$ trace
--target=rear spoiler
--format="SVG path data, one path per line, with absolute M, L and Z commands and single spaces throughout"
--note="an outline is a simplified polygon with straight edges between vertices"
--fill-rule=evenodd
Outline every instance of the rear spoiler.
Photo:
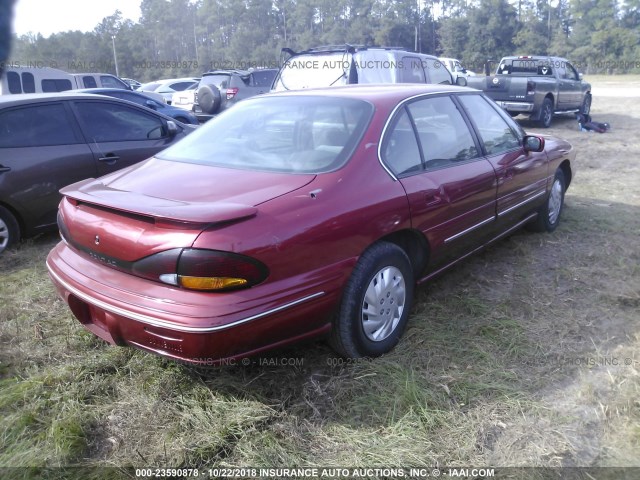
M 153 197 L 140 194 L 113 189 L 94 179 L 87 179 L 59 190 L 72 204 L 77 205 L 83 203 L 136 215 L 150 217 L 156 220 L 162 220 L 182 223 L 211 224 L 243 219 L 255 216 L 258 210 L 256 207 L 233 203 L 209 202 L 184 202 Z

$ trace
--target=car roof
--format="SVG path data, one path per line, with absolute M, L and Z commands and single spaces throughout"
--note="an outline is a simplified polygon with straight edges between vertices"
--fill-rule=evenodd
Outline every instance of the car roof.
M 10 107 L 28 104 L 34 104 L 54 101 L 67 100 L 96 100 L 99 96 L 99 100 L 135 106 L 137 108 L 145 108 L 135 103 L 110 96 L 100 95 L 96 93 L 80 93 L 73 90 L 70 91 L 32 94 L 24 94 L 4 95 L 0 96 L 0 108 Z M 162 113 L 155 111 L 154 113 L 168 120 L 174 120 Z M 114 90 L 126 91 L 127 90 L 113 89 Z
M 82 99 L 95 99 L 95 95 L 87 93 L 78 93 L 74 90 L 60 92 L 40 93 L 28 94 L 6 95 L 0 96 L 0 106 L 6 106 L 16 104 L 36 103 L 41 102 L 59 100 Z
M 298 90 L 291 90 L 271 93 L 267 96 L 323 96 L 353 98 L 358 98 L 364 100 L 386 99 L 398 101 L 418 95 L 446 93 L 479 93 L 479 91 L 471 88 L 440 84 L 411 84 L 403 83 L 401 84 L 357 84 L 341 86 L 336 86 Z
M 436 56 L 430 54 L 414 52 L 411 51 L 399 46 L 375 46 L 353 45 L 331 45 L 315 47 L 305 50 L 297 52 L 287 48 L 282 51 L 289 53 L 293 56 L 296 56 L 304 54 L 318 54 L 335 53 L 348 52 L 350 51 L 354 53 L 358 52 L 373 51 L 385 51 L 406 53 L 420 55 L 428 57 L 437 58 Z
M 113 92 L 116 93 L 131 93 L 137 95 L 141 95 L 151 99 L 147 94 L 146 96 L 143 92 L 137 91 L 127 90 L 119 88 L 107 87 L 98 87 L 94 88 L 86 88 L 75 90 L 76 92 L 83 93 Z
M 180 78 L 162 79 L 154 81 L 155 82 L 148 82 L 151 83 L 158 83 L 163 85 L 168 83 L 179 82 L 187 82 L 185 81 L 195 82 L 199 81 L 200 77 L 182 77 Z

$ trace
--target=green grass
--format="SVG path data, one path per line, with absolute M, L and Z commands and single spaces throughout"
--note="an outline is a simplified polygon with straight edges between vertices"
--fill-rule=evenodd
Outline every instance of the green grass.
M 594 116 L 614 119 L 612 132 L 598 137 L 576 131 L 573 120 L 560 119 L 549 132 L 567 137 L 578 149 L 578 173 L 570 188 L 561 226 L 553 235 L 519 232 L 420 288 L 407 332 L 394 352 L 373 361 L 343 362 L 321 341 L 273 352 L 272 356 L 298 358 L 298 366 L 251 365 L 202 369 L 187 367 L 134 349 L 111 347 L 84 330 L 58 298 L 44 268 L 44 258 L 56 241 L 54 234 L 29 240 L 0 258 L 0 468 L 24 467 L 3 471 L 2 478 L 131 478 L 131 471 L 103 469 L 112 467 L 313 466 L 370 467 L 452 465 L 537 466 L 640 466 L 640 379 L 637 353 L 640 347 L 640 252 L 640 168 L 637 163 L 640 145 L 629 117 L 639 121 L 640 101 L 611 98 L 594 100 Z M 584 365 L 575 361 L 592 358 L 631 359 L 631 365 Z M 37 470 L 57 466 L 81 468 L 77 470 Z

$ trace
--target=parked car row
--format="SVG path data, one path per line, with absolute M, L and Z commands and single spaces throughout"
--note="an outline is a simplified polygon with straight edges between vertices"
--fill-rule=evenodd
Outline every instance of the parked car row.
M 216 70 L 204 73 L 197 86 L 192 86 L 173 94 L 173 104 L 182 108 L 192 110 L 201 122 L 206 121 L 240 101 L 244 99 L 271 91 L 294 90 L 316 87 L 325 87 L 337 85 L 381 83 L 432 83 L 465 85 L 463 70 L 458 61 L 454 68 L 461 67 L 453 78 L 446 62 L 433 56 L 408 52 L 398 48 L 381 48 L 346 46 L 339 46 L 316 48 L 301 52 L 283 49 L 289 56 L 280 69 L 234 70 Z
M 162 96 L 164 100 L 167 104 L 171 105 L 173 94 L 184 90 L 198 83 L 200 78 L 187 77 L 185 78 L 165 79 L 147 83 L 141 85 L 135 90 L 143 92 L 153 92 Z

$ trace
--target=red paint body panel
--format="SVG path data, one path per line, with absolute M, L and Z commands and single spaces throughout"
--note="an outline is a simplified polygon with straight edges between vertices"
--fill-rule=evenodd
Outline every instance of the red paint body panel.
M 317 174 L 270 173 L 153 159 L 112 175 L 68 187 L 59 211 L 66 241 L 56 245 L 46 262 L 56 289 L 83 325 L 101 338 L 118 345 L 130 345 L 176 359 L 205 364 L 251 354 L 308 337 L 327 334 L 354 266 L 364 251 L 380 239 L 410 234 L 423 236 L 428 262 L 422 273 L 438 270 L 445 261 L 468 254 L 497 232 L 504 231 L 531 214 L 544 201 L 550 185 L 549 177 L 562 162 L 571 162 L 575 154 L 566 142 L 548 138 L 545 153 L 511 152 L 499 158 L 489 157 L 396 180 L 380 161 L 379 146 L 393 111 L 400 103 L 415 96 L 470 91 L 465 89 L 410 86 L 352 87 L 277 94 L 270 97 L 321 95 L 363 99 L 376 106 L 368 126 L 348 161 L 339 169 Z M 110 257 L 124 265 L 166 250 L 185 248 L 216 250 L 244 255 L 265 265 L 269 274 L 263 282 L 248 289 L 226 292 L 199 292 L 135 276 L 122 267 L 111 268 Z M 511 208 L 539 192 L 544 193 L 520 207 Z

